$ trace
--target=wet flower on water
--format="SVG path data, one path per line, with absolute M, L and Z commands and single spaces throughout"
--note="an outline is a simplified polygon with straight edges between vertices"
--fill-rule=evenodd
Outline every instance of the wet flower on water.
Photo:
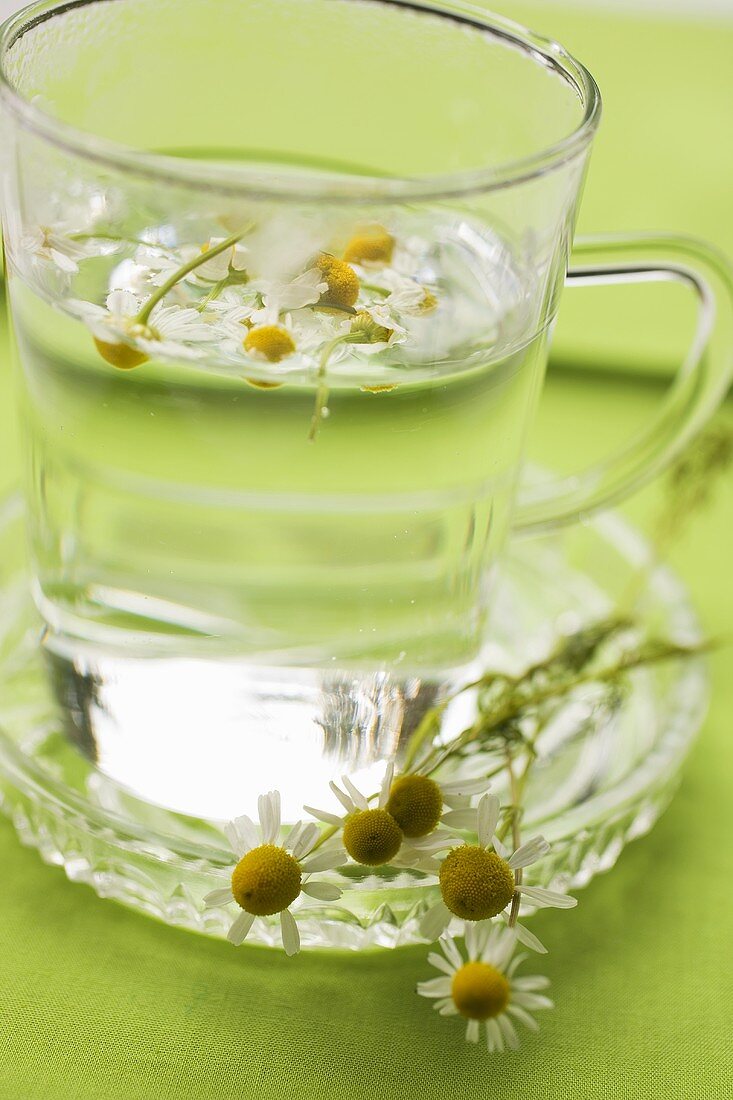
M 576 899 L 565 894 L 517 883 L 515 872 L 532 864 L 548 853 L 550 847 L 541 835 L 534 837 L 519 847 L 510 856 L 495 834 L 500 808 L 496 795 L 486 794 L 481 798 L 475 811 L 474 825 L 478 840 L 477 844 L 461 844 L 451 848 L 440 864 L 439 877 L 441 899 L 426 912 L 421 923 L 421 934 L 430 940 L 436 939 L 446 928 L 454 916 L 467 921 L 480 921 L 505 913 L 516 894 L 524 894 L 537 906 L 569 908 L 577 904 Z M 544 953 L 543 944 L 527 929 L 516 924 L 516 934 L 523 944 Z
M 386 769 L 376 807 L 370 807 L 368 799 L 346 775 L 342 777 L 343 788 L 331 781 L 330 788 L 346 812 L 345 816 L 340 816 L 305 805 L 304 810 L 318 819 L 341 830 L 344 848 L 355 862 L 369 866 L 380 866 L 391 862 L 399 851 L 403 840 L 403 832 L 391 814 L 385 809 L 394 770 L 392 763 Z
M 299 822 L 292 827 L 284 843 L 278 843 L 281 829 L 280 794 L 275 791 L 259 797 L 259 827 L 245 814 L 226 825 L 225 832 L 238 861 L 232 870 L 230 886 L 215 889 L 204 897 L 206 908 L 216 908 L 234 901 L 241 910 L 229 929 L 228 938 L 235 945 L 241 944 L 249 933 L 256 918 L 279 914 L 283 947 L 288 955 L 295 955 L 300 949 L 300 938 L 296 921 L 289 908 L 302 893 L 329 903 L 341 897 L 341 890 L 331 883 L 312 880 L 312 874 L 341 867 L 346 857 L 342 848 L 331 848 L 314 851 L 320 832 L 317 825 Z
M 296 346 L 291 333 L 284 326 L 277 324 L 266 324 L 256 326 L 250 329 L 243 342 L 244 348 L 252 357 L 273 363 L 279 362 L 295 352 Z
M 536 1032 L 539 1026 L 531 1013 L 552 1008 L 553 1002 L 539 992 L 550 984 L 543 976 L 521 977 L 516 972 L 524 956 L 513 956 L 516 940 L 511 931 L 484 922 L 466 927 L 465 936 L 466 959 L 461 953 L 453 938 L 445 935 L 439 943 L 442 953 L 432 952 L 427 959 L 440 973 L 439 977 L 419 983 L 417 989 L 421 996 L 434 1000 L 434 1009 L 442 1016 L 461 1016 L 467 1020 L 466 1040 L 475 1043 L 480 1039 L 482 1023 L 488 1051 L 492 1053 L 520 1047 L 515 1024 L 520 1023 Z
M 35 261 L 50 265 L 67 275 L 73 275 L 79 272 L 79 261 L 98 252 L 98 248 L 90 240 L 78 241 L 58 227 L 39 226 L 20 236 L 20 252 Z

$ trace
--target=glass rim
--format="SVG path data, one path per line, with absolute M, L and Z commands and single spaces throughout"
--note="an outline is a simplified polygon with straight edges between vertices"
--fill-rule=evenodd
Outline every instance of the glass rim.
M 498 14 L 460 0 L 364 0 L 405 11 L 439 17 L 490 35 L 518 49 L 535 62 L 551 69 L 573 88 L 584 111 L 575 129 L 559 140 L 522 157 L 495 162 L 474 168 L 403 178 L 328 173 L 305 178 L 284 177 L 275 171 L 211 164 L 143 150 L 107 139 L 53 117 L 18 91 L 7 76 L 5 60 L 9 51 L 24 34 L 52 18 L 82 7 L 110 0 L 36 0 L 0 24 L 0 101 L 24 127 L 60 149 L 106 168 L 164 183 L 219 192 L 233 197 L 371 204 L 436 200 L 503 189 L 545 175 L 582 154 L 588 148 L 600 121 L 602 95 L 590 71 L 559 43 Z

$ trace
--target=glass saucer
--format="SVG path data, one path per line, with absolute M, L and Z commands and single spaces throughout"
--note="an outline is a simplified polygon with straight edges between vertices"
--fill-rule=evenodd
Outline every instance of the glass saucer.
M 0 504 L 0 800 L 24 843 L 36 847 L 45 861 L 62 866 L 71 880 L 91 885 L 100 896 L 112 898 L 171 924 L 222 938 L 233 916 L 225 910 L 203 911 L 202 898 L 231 868 L 232 858 L 218 822 L 184 815 L 145 801 L 103 773 L 65 735 L 54 706 L 38 644 L 43 628 L 29 592 L 21 499 L 16 494 Z M 553 846 L 539 871 L 543 882 L 560 889 L 577 888 L 613 865 L 625 843 L 649 830 L 674 793 L 679 770 L 707 707 L 707 683 L 703 661 L 695 659 L 636 670 L 620 705 L 612 711 L 597 708 L 582 690 L 568 699 L 545 736 L 527 793 L 524 833 L 541 831 Z M 639 567 L 651 558 L 644 538 L 615 514 L 607 514 L 552 536 L 513 543 L 506 556 L 494 603 L 489 660 L 522 666 L 545 654 L 558 633 L 609 613 Z M 303 945 L 359 949 L 417 942 L 419 917 L 436 896 L 436 879 L 423 873 L 349 867 L 338 877 L 345 894 L 337 907 L 302 907 L 298 915 Z M 643 615 L 654 632 L 690 642 L 700 633 L 684 587 L 668 569 L 656 567 L 645 589 Z M 279 943 L 279 927 L 264 920 L 258 920 L 249 938 L 267 944 Z

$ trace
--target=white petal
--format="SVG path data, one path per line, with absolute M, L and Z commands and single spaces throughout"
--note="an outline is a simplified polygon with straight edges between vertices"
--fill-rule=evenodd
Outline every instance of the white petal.
M 357 789 L 348 776 L 342 776 L 342 781 L 353 801 L 355 806 L 359 809 L 364 810 L 368 809 L 368 801 L 364 795 Z
M 231 821 L 224 824 L 224 832 L 233 851 L 240 859 L 253 846 L 245 842 L 236 821 Z
M 469 1020 L 466 1029 L 466 1041 L 473 1043 L 478 1043 L 480 1036 L 480 1025 L 478 1020 Z
M 451 979 L 447 977 L 440 977 L 417 983 L 417 991 L 420 995 L 428 998 L 443 997 L 449 996 L 451 991 Z
M 227 939 L 236 946 L 240 945 L 248 935 L 254 920 L 254 916 L 242 910 L 231 925 L 227 935 Z
M 75 261 L 61 252 L 54 248 L 50 248 L 50 255 L 58 268 L 68 274 L 74 274 L 78 272 L 79 268 Z
M 479 801 L 477 811 L 477 831 L 479 844 L 483 847 L 489 847 L 498 821 L 500 809 L 500 801 L 497 795 L 489 794 L 484 794 Z
M 224 887 L 215 889 L 206 894 L 203 899 L 206 908 L 210 908 L 219 907 L 232 901 L 233 897 L 230 887 Z
M 530 1009 L 534 1011 L 554 1008 L 554 1003 L 550 999 L 540 994 L 522 991 L 516 991 L 512 997 L 513 1002 L 523 1008 Z
M 510 851 L 495 834 L 492 838 L 492 843 L 495 850 L 501 858 L 506 859 L 510 855 Z
M 248 815 L 241 815 L 234 819 L 233 824 L 240 839 L 243 854 L 255 847 L 259 844 L 259 835 L 256 825 Z
M 380 791 L 378 804 L 379 808 L 384 808 L 388 800 L 394 775 L 394 762 L 390 761 L 386 768 Z
M 302 892 L 314 898 L 324 901 L 333 901 L 337 900 L 341 897 L 342 893 L 340 888 L 330 883 L 322 882 L 307 882 L 302 885 Z
M 336 849 L 327 849 L 319 850 L 301 861 L 301 866 L 303 871 L 308 874 L 320 871 L 325 871 L 340 868 L 347 862 L 347 857 L 345 851 L 340 848 Z
M 441 1016 L 451 1016 L 458 1015 L 458 1010 L 451 998 L 447 998 L 445 1001 L 437 1001 L 434 1006 Z
M 516 850 L 508 861 L 511 869 L 514 870 L 528 866 L 544 856 L 550 851 L 550 846 L 546 840 L 541 836 L 535 836 L 523 844 Z
M 349 814 L 354 812 L 356 808 L 354 803 L 338 786 L 333 780 L 328 784 L 332 792 L 337 798 L 344 808 Z
M 450 828 L 459 829 L 475 829 L 476 825 L 477 815 L 476 809 L 468 808 L 466 809 L 450 810 L 443 814 L 441 819 L 444 824 Z
M 273 844 L 278 837 L 280 827 L 280 795 L 278 791 L 272 791 L 258 797 L 258 809 L 262 833 L 263 844 Z
M 548 988 L 550 984 L 549 980 L 546 976 L 534 975 L 515 979 L 513 985 L 516 990 L 525 991 L 535 991 Z
M 490 1019 L 486 1021 L 486 1032 L 487 1048 L 490 1053 L 500 1052 L 503 1048 L 503 1039 L 495 1019 Z
M 292 956 L 298 953 L 300 949 L 300 937 L 296 921 L 289 909 L 284 909 L 280 914 L 280 919 L 282 942 L 286 955 Z
M 529 1029 L 535 1032 L 539 1031 L 539 1026 L 536 1020 L 527 1012 L 516 1004 L 509 1004 L 506 1011 L 512 1015 Z
M 514 932 L 519 943 L 528 948 L 540 954 L 546 954 L 547 950 L 538 938 L 528 929 L 524 925 L 517 923 L 514 927 Z
M 449 935 L 445 935 L 440 939 L 439 944 L 449 962 L 453 964 L 455 968 L 461 967 L 464 961 L 453 937 Z
M 422 919 L 420 925 L 420 935 L 431 941 L 438 939 L 450 923 L 451 915 L 444 903 L 440 901 L 427 910 Z
M 577 904 L 577 899 L 565 894 L 556 892 L 538 887 L 520 885 L 516 888 L 533 901 L 536 905 L 543 907 L 554 907 L 564 909 L 574 908 Z
M 489 783 L 487 778 L 481 778 L 458 780 L 445 783 L 441 782 L 440 787 L 444 796 L 452 796 L 456 795 L 469 796 L 477 794 L 488 793 L 489 789 Z
M 441 955 L 436 952 L 430 952 L 428 955 L 428 962 L 437 969 L 451 978 L 456 969 Z
M 314 823 L 308 823 L 303 829 L 296 841 L 292 850 L 293 857 L 297 860 L 301 859 L 311 850 L 318 839 L 320 834 L 318 826 Z
M 302 821 L 298 821 L 292 826 L 283 842 L 283 849 L 292 853 L 304 826 Z
M 520 1044 L 515 1028 L 511 1021 L 504 1012 L 497 1018 L 497 1022 L 502 1032 L 507 1045 L 514 1050 L 518 1049 Z
M 304 806 L 303 809 L 312 816 L 323 822 L 331 825 L 340 826 L 343 824 L 343 818 L 329 812 L 323 811 L 310 806 Z
M 127 317 L 134 316 L 140 311 L 140 301 L 131 291 L 123 290 L 114 290 L 106 297 L 106 308 L 116 317 Z

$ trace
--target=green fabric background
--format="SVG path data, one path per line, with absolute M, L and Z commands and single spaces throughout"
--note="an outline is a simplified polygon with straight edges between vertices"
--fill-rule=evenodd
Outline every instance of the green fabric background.
M 0 1099 L 5 1100 L 171 1100 L 187 1097 L 340 1100 L 467 1100 L 512 1097 L 525 1100 L 724 1100 L 733 1095 L 731 949 L 731 712 L 733 697 L 730 650 L 713 659 L 714 697 L 711 713 L 686 769 L 680 793 L 651 836 L 628 847 L 613 870 L 581 893 L 577 911 L 541 914 L 535 926 L 552 951 L 537 967 L 550 975 L 557 1006 L 518 1054 L 491 1058 L 463 1043 L 461 1026 L 439 1019 L 414 992 L 414 983 L 426 974 L 423 948 L 358 957 L 306 953 L 294 960 L 258 948 L 235 949 L 156 924 L 76 886 L 20 846 L 5 819 L 0 820 Z M 581 230 L 670 228 L 705 235 L 733 251 L 733 146 L 723 133 L 723 103 L 733 95 L 733 25 L 693 26 L 562 11 L 549 4 L 505 5 L 505 10 L 562 39 L 590 65 L 605 92 L 606 114 L 586 193 Z M 663 387 L 654 370 L 668 367 L 678 346 L 669 311 L 649 324 L 639 305 L 621 327 L 580 291 L 566 313 L 535 439 L 536 455 L 568 469 L 612 446 L 653 411 Z M 675 548 L 674 563 L 689 584 L 710 632 L 729 630 L 733 609 L 729 572 L 733 483 L 718 489 L 715 503 Z M 11 485 L 17 464 L 7 370 L 0 371 L 0 482 Z M 642 523 L 660 490 L 651 486 L 628 507 Z M 575 369 L 589 355 L 612 369 L 603 372 Z

